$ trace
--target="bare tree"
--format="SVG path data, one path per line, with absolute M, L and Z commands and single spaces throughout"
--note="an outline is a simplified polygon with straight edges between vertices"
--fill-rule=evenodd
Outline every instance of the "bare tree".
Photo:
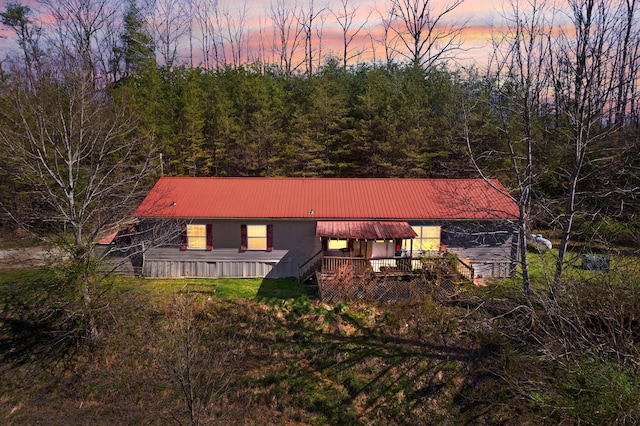
M 167 67 L 172 67 L 178 56 L 178 50 L 181 38 L 187 34 L 189 25 L 189 21 L 183 2 L 179 0 L 149 0 L 147 8 L 150 12 L 148 19 L 148 24 L 154 39 L 156 50 L 161 56 L 162 61 Z
M 196 11 L 197 4 L 196 3 L 197 0 L 187 0 L 184 5 L 187 24 L 186 23 L 187 28 L 186 33 L 187 33 L 189 53 L 189 65 L 192 69 L 194 66 L 194 37 L 195 39 L 194 30 L 194 23 Z
M 204 423 L 211 401 L 224 395 L 229 385 L 230 375 L 225 369 L 230 360 L 229 351 L 220 342 L 207 339 L 207 331 L 204 324 L 198 323 L 198 316 L 202 316 L 202 308 L 198 302 L 196 294 L 187 284 L 182 292 L 176 296 L 167 317 L 167 327 L 164 334 L 164 340 L 165 346 L 160 354 L 161 360 L 165 365 L 170 379 L 180 390 L 185 404 L 190 426 L 195 426 Z M 236 344 L 234 350 L 238 351 L 240 346 Z
M 91 339 L 96 338 L 98 333 L 94 315 L 95 295 L 101 293 L 96 288 L 95 269 L 96 265 L 95 242 L 104 232 L 130 220 L 130 215 L 143 194 L 143 180 L 150 170 L 150 156 L 153 151 L 142 136 L 137 134 L 135 117 L 128 109 L 126 103 L 109 90 L 96 88 L 91 73 L 86 73 L 78 63 L 84 64 L 84 57 L 72 62 L 67 55 L 59 55 L 56 60 L 49 58 L 46 63 L 46 70 L 32 90 L 20 73 L 10 72 L 0 98 L 0 145 L 5 153 L 12 157 L 14 164 L 12 170 L 20 181 L 32 191 L 33 202 L 48 207 L 40 213 L 42 221 L 53 223 L 57 230 L 71 229 L 71 238 L 62 233 L 59 246 L 67 252 L 72 263 L 72 279 L 76 281 L 83 298 L 84 317 Z
M 519 208 L 519 219 L 518 224 L 520 239 L 523 245 L 520 252 L 524 290 L 527 297 L 531 294 L 530 281 L 525 242 L 528 236 L 528 223 L 531 211 L 532 193 L 535 179 L 533 150 L 536 140 L 533 129 L 535 117 L 539 115 L 541 94 L 547 89 L 546 59 L 549 53 L 549 40 L 551 33 L 552 24 L 546 20 L 549 9 L 546 0 L 535 0 L 527 1 L 511 0 L 503 15 L 507 31 L 498 35 L 494 49 L 495 63 L 489 68 L 495 70 L 495 76 L 489 79 L 494 85 L 493 89 L 499 100 L 506 99 L 504 103 L 500 102 L 499 110 L 508 110 L 508 114 L 501 114 L 503 121 L 499 129 L 505 133 L 514 181 L 518 184 L 513 193 Z M 516 126 L 509 125 L 512 117 L 516 117 Z M 474 157 L 470 144 L 469 149 Z
M 323 56 L 323 39 L 324 29 L 327 17 L 327 14 L 320 14 L 318 17 L 320 22 L 316 27 L 315 31 L 318 42 L 317 57 L 316 68 L 320 68 L 322 66 Z
M 351 31 L 357 16 L 358 8 L 351 6 L 349 0 L 341 0 L 341 9 L 337 12 L 332 10 L 332 13 L 336 20 L 342 31 L 342 39 L 343 43 L 342 48 L 342 55 L 343 68 L 346 69 L 348 61 L 361 54 L 362 52 L 358 50 L 355 51 L 351 46 L 353 41 L 367 24 L 371 13 L 370 11 L 365 20 L 360 23 L 355 30 Z
M 615 112 L 615 121 L 618 126 L 623 126 L 625 123 L 628 106 L 630 102 L 629 96 L 632 92 L 632 83 L 637 75 L 637 65 L 634 66 L 634 58 L 638 53 L 638 41 L 640 37 L 640 29 L 638 26 L 636 16 L 636 8 L 637 4 L 636 0 L 627 0 L 620 3 L 620 9 L 619 32 L 620 36 L 619 41 L 617 63 L 617 88 Z
M 98 47 L 96 54 L 96 66 L 99 74 L 104 75 L 107 82 L 110 83 L 117 81 L 124 73 L 122 66 L 122 36 L 124 32 L 124 20 L 116 19 L 105 22 L 104 37 L 104 43 Z
M 273 45 L 274 51 L 279 60 L 281 69 L 286 75 L 290 75 L 297 69 L 300 64 L 294 64 L 294 59 L 297 52 L 303 42 L 303 27 L 299 25 L 300 20 L 298 5 L 288 6 L 284 0 L 277 0 L 271 4 L 270 13 L 270 17 L 274 26 L 274 40 Z
M 223 68 L 227 65 L 226 52 L 227 48 L 226 47 L 225 38 L 223 32 L 224 25 L 222 12 L 219 7 L 214 9 L 215 24 L 218 29 L 219 37 L 214 39 L 214 51 L 215 55 L 216 69 Z
M 557 39 L 551 75 L 556 92 L 557 113 L 568 122 L 571 128 L 572 145 L 571 162 L 565 171 L 567 181 L 562 222 L 562 234 L 553 282 L 553 293 L 557 294 L 561 281 L 568 244 L 577 207 L 578 186 L 581 180 L 581 171 L 592 145 L 606 135 L 608 131 L 603 125 L 603 120 L 607 115 L 606 109 L 611 107 L 613 88 L 609 77 L 615 51 L 612 45 L 615 14 L 611 14 L 610 3 L 606 0 L 589 0 L 585 1 L 569 0 L 568 4 L 573 27 L 561 31 Z
M 202 64 L 204 68 L 209 69 L 211 68 L 217 56 L 216 52 L 217 48 L 217 44 L 216 40 L 218 31 L 215 25 L 215 12 L 218 8 L 218 0 L 193 0 L 195 16 L 198 25 L 199 33 L 199 38 L 202 57 Z
M 248 11 L 247 5 L 246 1 L 237 7 L 233 15 L 229 9 L 225 9 L 221 12 L 224 19 L 224 27 L 226 31 L 226 37 L 231 53 L 231 60 L 234 67 L 238 67 L 241 65 L 244 58 L 245 30 L 245 23 Z
M 313 62 L 314 58 L 313 39 L 314 30 L 316 29 L 314 26 L 314 21 L 324 12 L 324 7 L 318 11 L 315 11 L 314 6 L 314 0 L 309 0 L 308 7 L 307 9 L 302 8 L 299 17 L 299 23 L 304 31 L 305 47 L 305 56 L 306 72 L 309 77 L 313 74 Z
M 55 46 L 55 51 L 63 55 L 68 55 L 86 73 L 95 81 L 99 76 L 96 64 L 99 60 L 100 52 L 110 50 L 113 46 L 106 43 L 105 34 L 109 34 L 108 26 L 121 16 L 121 2 L 113 2 L 109 0 L 69 0 L 65 1 L 51 0 L 43 0 L 49 14 L 53 17 L 52 30 L 48 32 L 50 45 Z
M 384 59 L 386 65 L 390 65 L 393 61 L 395 53 L 398 49 L 397 45 L 398 43 L 398 37 L 392 35 L 392 24 L 395 13 L 392 9 L 384 12 L 379 12 L 382 31 L 381 37 L 377 38 L 370 32 L 370 36 L 372 47 L 374 65 L 376 61 L 376 45 L 382 45 L 384 49 Z
M 0 13 L 1 23 L 11 28 L 15 33 L 18 38 L 18 44 L 22 52 L 24 60 L 24 70 L 26 74 L 28 82 L 32 82 L 34 78 L 34 74 L 38 73 L 40 53 L 39 41 L 41 33 L 41 26 L 32 19 L 33 11 L 28 6 L 19 4 L 8 4 L 4 13 Z
M 462 49 L 462 41 L 461 36 L 466 24 L 446 23 L 454 11 L 462 4 L 465 0 L 454 0 L 446 4 L 440 9 L 436 11 L 432 0 L 390 0 L 394 20 L 391 27 L 398 36 L 407 51 L 402 53 L 414 66 L 429 69 L 437 62 L 452 58 L 454 54 Z
M 254 61 L 259 65 L 261 74 L 262 72 L 263 74 L 268 61 L 267 57 L 266 34 L 266 28 L 264 23 L 263 16 L 260 16 L 258 26 L 258 37 L 259 41 L 257 49 L 252 56 Z

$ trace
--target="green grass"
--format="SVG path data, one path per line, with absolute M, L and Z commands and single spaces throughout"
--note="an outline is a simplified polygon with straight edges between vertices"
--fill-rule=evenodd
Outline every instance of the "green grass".
M 187 289 L 197 294 L 193 318 L 196 334 L 192 366 L 197 377 L 212 377 L 219 381 L 203 383 L 221 393 L 211 401 L 207 419 L 212 424 L 440 424 L 444 425 L 471 424 L 615 424 L 626 415 L 628 424 L 637 424 L 640 383 L 632 368 L 586 352 L 571 359 L 554 345 L 555 338 L 543 342 L 545 351 L 528 350 L 529 346 L 514 346 L 496 326 L 513 321 L 513 316 L 497 322 L 494 314 L 452 305 L 442 305 L 428 297 L 415 303 L 323 303 L 303 297 L 305 287 L 292 279 L 156 279 L 113 277 L 114 288 L 102 321 L 104 333 L 96 346 L 74 345 L 56 359 L 48 352 L 53 339 L 37 341 L 38 333 L 21 330 L 34 303 L 23 305 L 17 295 L 36 296 L 43 285 L 56 282 L 53 275 L 39 271 L 17 271 L 0 274 L 0 302 L 13 306 L 0 317 L 0 346 L 12 349 L 1 353 L 0 416 L 6 424 L 153 424 L 186 423 L 182 390 L 168 372 L 181 358 L 174 346 L 192 335 L 183 332 L 180 312 L 170 308 L 175 295 Z M 552 254 L 530 257 L 536 274 L 554 265 Z M 522 284 L 516 279 L 475 291 L 511 288 L 520 298 Z M 574 271 L 597 277 L 593 271 Z M 618 274 L 618 269 L 598 274 Z M 132 403 L 143 410 L 131 410 Z
M 36 238 L 22 238 L 24 239 L 2 240 L 0 242 L 0 249 L 15 249 L 33 247 L 38 247 L 43 245 L 43 240 Z
M 10 285 L 8 284 L 23 285 L 28 283 L 32 283 L 42 277 L 45 272 L 41 270 L 37 269 L 19 269 L 15 270 L 4 271 L 0 272 L 0 285 Z
M 412 304 L 323 303 L 305 298 L 305 286 L 292 279 L 161 279 L 113 277 L 108 309 L 100 318 L 104 333 L 98 345 L 85 353 L 83 346 L 72 345 L 60 357 L 68 367 L 50 380 L 51 374 L 63 364 L 48 353 L 61 324 L 53 321 L 43 334 L 36 332 L 42 318 L 29 313 L 43 301 L 43 288 L 54 289 L 59 275 L 44 269 L 0 272 L 0 301 L 5 307 L 0 318 L 0 344 L 12 350 L 0 358 L 9 365 L 0 392 L 0 416 L 12 424 L 38 424 L 62 415 L 68 423 L 90 423 L 100 418 L 115 424 L 166 424 L 184 416 L 181 389 L 166 377 L 166 363 L 174 359 L 173 338 L 180 337 L 174 300 L 187 289 L 194 295 L 195 322 L 205 358 L 193 365 L 198 373 L 214 371 L 214 376 L 230 380 L 222 389 L 223 399 L 212 403 L 229 424 L 474 424 L 479 417 L 492 424 L 504 424 L 505 419 L 513 419 L 512 424 L 614 424 L 623 416 L 629 416 L 629 425 L 639 420 L 636 410 L 640 383 L 631 367 L 591 352 L 576 349 L 571 358 L 552 333 L 535 345 L 514 345 L 498 326 L 516 321 L 520 317 L 505 315 L 503 321 L 495 321 L 495 313 L 443 305 L 428 297 Z M 610 293 L 611 306 L 634 295 L 633 287 L 621 286 L 620 276 L 637 270 L 637 258 L 613 256 L 611 271 L 588 271 L 581 268 L 580 253 L 570 251 L 564 278 L 584 290 L 585 306 L 605 312 L 616 312 L 600 302 Z M 543 254 L 530 252 L 531 278 L 536 291 L 547 291 L 555 269 L 556 251 Z M 489 297 L 523 299 L 521 276 L 493 282 L 488 288 L 467 287 L 471 293 Z M 135 401 L 146 410 L 130 410 L 129 401 Z M 627 313 L 634 304 L 630 302 L 618 309 Z M 89 412 L 78 401 L 94 404 Z M 48 388 L 47 399 L 35 390 Z M 626 293 L 607 292 L 623 288 L 631 290 Z M 610 280 L 598 287 L 599 278 Z M 528 330 L 518 327 L 518 336 Z
M 118 286 L 138 286 L 147 290 L 154 296 L 167 296 L 183 291 L 187 288 L 193 291 L 204 295 L 227 299 L 258 299 L 262 300 L 279 299 L 277 300 L 296 298 L 305 294 L 305 286 L 293 278 L 279 279 L 255 278 L 240 278 L 162 279 L 119 277 L 115 279 Z
M 565 257 L 562 281 L 578 281 L 586 284 L 605 275 L 612 277 L 626 272 L 637 267 L 637 257 L 628 255 L 607 255 L 611 260 L 611 269 L 603 271 L 586 270 L 582 268 L 582 251 L 569 250 Z M 554 248 L 550 251 L 542 253 L 529 249 L 527 255 L 531 287 L 534 292 L 546 293 L 550 291 L 555 273 L 558 250 Z M 465 289 L 473 294 L 494 297 L 519 297 L 523 290 L 522 269 L 519 263 L 514 277 L 506 279 L 499 279 L 490 281 L 490 286 L 481 288 L 469 286 Z
M 47 291 L 56 291 L 57 287 L 55 284 L 54 274 L 50 271 L 41 269 L 25 269 L 21 270 L 0 271 L 0 302 L 5 301 L 5 305 L 13 303 L 27 303 L 36 299 Z

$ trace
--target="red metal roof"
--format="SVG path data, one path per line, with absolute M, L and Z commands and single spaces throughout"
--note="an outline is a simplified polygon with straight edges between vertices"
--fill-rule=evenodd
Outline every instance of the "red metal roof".
M 108 245 L 111 244 L 117 235 L 118 233 L 118 231 L 116 231 L 98 241 L 98 244 L 104 245 Z
M 406 222 L 376 221 L 318 221 L 316 228 L 316 236 L 320 237 L 335 238 L 345 238 L 368 239 L 374 240 L 379 239 L 412 238 L 416 237 L 417 235 L 411 226 Z
M 518 217 L 518 207 L 496 179 L 489 182 L 481 179 L 399 179 L 375 178 L 222 178 L 163 177 L 156 184 L 134 213 L 135 217 L 206 218 L 282 219 L 353 220 L 483 219 L 514 219 Z

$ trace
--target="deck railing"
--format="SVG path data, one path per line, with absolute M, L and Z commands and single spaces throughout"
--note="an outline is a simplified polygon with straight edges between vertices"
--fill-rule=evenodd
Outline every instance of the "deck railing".
M 320 250 L 312 256 L 309 259 L 299 266 L 298 279 L 301 282 L 303 282 L 315 273 L 321 261 L 324 251 Z
M 334 273 L 340 270 L 346 269 L 357 275 L 370 271 L 383 274 L 406 274 L 422 268 L 422 263 L 420 259 L 414 258 L 383 258 L 369 259 L 361 258 L 333 257 L 327 256 L 323 258 L 321 272 L 324 273 Z
M 394 275 L 404 275 L 419 270 L 424 269 L 424 262 L 428 262 L 429 259 L 442 261 L 442 257 L 420 258 L 378 258 L 374 259 L 343 257 L 323 256 L 321 264 L 321 273 L 335 273 L 341 270 L 347 270 L 357 275 L 370 271 L 381 274 Z M 461 276 L 471 281 L 475 278 L 475 270 L 471 265 L 454 256 L 454 264 L 452 265 Z
M 470 281 L 473 281 L 474 277 L 474 268 L 469 264 L 468 264 L 457 257 L 455 257 L 455 264 L 457 272 L 462 276 Z

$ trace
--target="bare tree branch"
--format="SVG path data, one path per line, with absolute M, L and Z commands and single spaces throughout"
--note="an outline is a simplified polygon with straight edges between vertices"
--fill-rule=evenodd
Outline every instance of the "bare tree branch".
M 414 66 L 429 69 L 438 62 L 453 58 L 452 54 L 462 50 L 462 40 L 461 35 L 467 23 L 446 23 L 449 17 L 465 0 L 455 0 L 444 5 L 440 10 L 436 11 L 431 0 L 391 0 L 391 9 L 394 19 L 391 27 L 401 41 L 405 48 L 400 54 L 411 61 Z

